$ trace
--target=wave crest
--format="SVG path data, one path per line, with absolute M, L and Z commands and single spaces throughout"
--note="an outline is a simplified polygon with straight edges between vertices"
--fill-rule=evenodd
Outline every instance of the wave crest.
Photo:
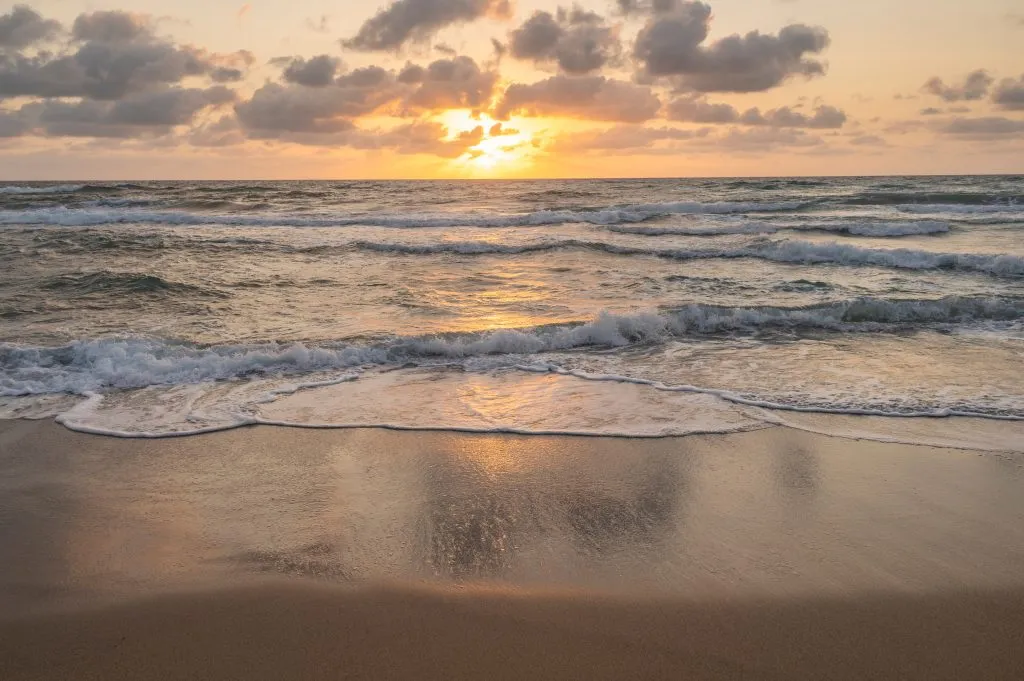
M 234 379 L 256 375 L 297 375 L 371 365 L 390 365 L 433 360 L 449 361 L 491 355 L 521 356 L 586 347 L 618 347 L 640 343 L 659 343 L 688 336 L 776 331 L 818 330 L 851 332 L 878 331 L 1024 319 L 1024 299 L 993 297 L 951 297 L 933 300 L 893 300 L 862 298 L 799 308 L 690 305 L 671 312 L 624 314 L 602 313 L 589 322 L 477 333 L 401 338 L 375 345 L 328 345 L 278 344 L 203 346 L 161 340 L 129 338 L 81 340 L 57 347 L 30 347 L 0 343 L 0 397 L 64 392 L 84 394 L 106 390 Z

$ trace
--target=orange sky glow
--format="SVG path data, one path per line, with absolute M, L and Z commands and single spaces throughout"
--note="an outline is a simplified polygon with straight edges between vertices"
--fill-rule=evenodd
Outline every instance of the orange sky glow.
M 92 2 L 39 0 L 0 13 L 0 179 L 479 178 L 1024 173 L 1024 12 L 1011 0 L 881 2 L 795 1 L 586 0 L 559 6 L 532 0 L 358 0 L 342 5 L 318 0 L 216 6 L 185 0 L 170 10 L 152 0 L 122 0 L 98 7 Z

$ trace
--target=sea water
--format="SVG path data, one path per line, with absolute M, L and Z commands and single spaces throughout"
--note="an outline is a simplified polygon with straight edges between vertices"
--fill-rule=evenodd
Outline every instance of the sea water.
M 0 417 L 55 417 L 66 426 L 90 432 L 140 436 L 180 435 L 258 423 L 327 427 L 359 426 L 592 435 L 655 436 L 746 430 L 780 424 L 843 435 L 1024 452 L 1024 178 L 1017 177 L 589 180 L 563 181 L 5 183 L 0 191 Z

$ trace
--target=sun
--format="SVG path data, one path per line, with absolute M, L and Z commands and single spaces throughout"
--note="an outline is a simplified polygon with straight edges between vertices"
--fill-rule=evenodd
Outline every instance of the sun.
M 461 110 L 444 112 L 440 118 L 442 123 L 448 128 L 450 138 L 454 139 L 460 134 L 472 131 L 479 127 L 483 129 L 483 137 L 480 142 L 467 149 L 466 153 L 453 161 L 455 165 L 472 174 L 498 175 L 522 169 L 530 165 L 534 154 L 533 137 L 532 133 L 521 126 L 519 121 L 507 122 L 496 121 L 486 114 L 472 115 L 469 111 Z

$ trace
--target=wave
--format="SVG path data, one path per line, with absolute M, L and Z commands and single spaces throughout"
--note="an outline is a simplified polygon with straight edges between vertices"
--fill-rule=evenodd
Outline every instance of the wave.
M 519 244 L 501 244 L 481 241 L 410 244 L 361 241 L 353 242 L 352 247 L 365 250 L 411 254 L 439 254 L 448 253 L 465 255 L 516 254 L 574 248 L 590 249 L 618 255 L 659 257 L 678 260 L 752 258 L 792 264 L 818 264 L 865 265 L 903 269 L 944 269 L 977 272 L 1006 277 L 1024 276 L 1024 256 L 959 253 L 940 253 L 907 249 L 874 249 L 833 242 L 820 243 L 794 240 L 761 241 L 750 245 L 720 249 L 648 249 L 609 243 L 570 239 Z
M 108 210 L 60 207 L 0 212 L 0 225 L 93 226 L 115 224 L 211 225 L 269 227 L 335 227 L 359 225 L 402 228 L 475 227 L 510 227 L 551 225 L 579 222 L 603 225 L 643 221 L 662 216 L 681 214 L 737 214 L 796 210 L 808 204 L 803 202 L 766 203 L 744 202 L 721 202 L 713 203 L 676 202 L 615 206 L 590 210 L 546 210 L 512 214 L 490 213 L 378 214 L 296 215 L 292 214 L 272 215 L 198 214 L 185 211 Z
M 81 295 L 96 293 L 183 294 L 193 296 L 227 298 L 225 293 L 179 282 L 168 281 L 156 275 L 150 274 L 101 270 L 96 272 L 59 275 L 41 284 L 41 288 L 58 291 L 68 291 Z
M 609 231 L 644 236 L 707 236 L 757 234 L 774 234 L 782 230 L 811 231 L 819 231 L 860 236 L 891 237 L 947 233 L 951 230 L 949 223 L 937 221 L 896 221 L 892 222 L 814 223 L 795 225 L 773 225 L 762 223 L 755 223 L 702 227 L 666 227 L 619 225 L 608 226 Z
M 589 322 L 463 334 L 397 338 L 380 344 L 248 344 L 205 346 L 155 339 L 123 338 L 80 340 L 53 348 L 0 343 L 0 397 L 58 393 L 88 394 L 108 390 L 195 383 L 258 376 L 288 376 L 369 366 L 458 361 L 490 355 L 510 355 L 514 364 L 541 353 L 591 347 L 606 348 L 663 343 L 676 338 L 771 331 L 810 331 L 877 332 L 1024 319 L 1024 299 L 989 297 L 951 297 L 932 300 L 892 300 L 863 298 L 799 308 L 690 305 L 671 312 L 624 314 L 602 313 Z
M 999 205 L 1010 207 L 1017 203 L 1017 209 L 1024 208 L 1024 195 L 1018 194 L 997 194 L 977 192 L 932 192 L 904 191 L 902 192 L 868 192 L 842 197 L 841 203 L 848 205 L 894 205 L 935 204 L 969 206 L 994 206 Z
M 85 185 L 76 185 L 66 184 L 64 185 L 26 186 L 12 185 L 0 186 L 0 194 L 24 195 L 39 194 L 70 193 L 83 189 Z
M 1015 213 L 1024 215 L 1024 203 L 1018 204 L 985 204 L 981 205 L 947 204 L 924 204 L 911 204 L 895 205 L 896 210 L 906 213 L 929 214 L 940 214 L 944 213 L 961 214 Z

